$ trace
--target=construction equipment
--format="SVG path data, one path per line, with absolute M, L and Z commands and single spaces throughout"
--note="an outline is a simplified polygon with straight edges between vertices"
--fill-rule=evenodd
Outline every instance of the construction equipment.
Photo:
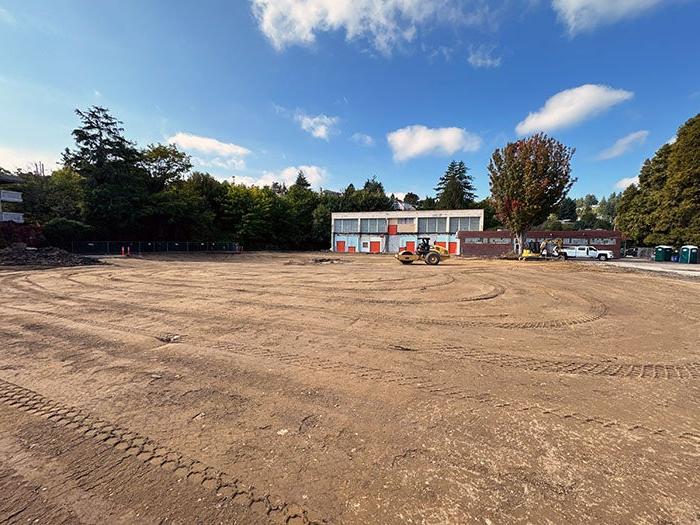
M 546 259 L 559 257 L 563 247 L 563 243 L 562 239 L 546 239 L 539 243 L 530 240 L 519 258 L 521 260 Z
M 429 237 L 419 238 L 419 243 L 415 251 L 405 250 L 400 251 L 395 257 L 403 264 L 411 264 L 415 261 L 422 260 L 429 265 L 435 265 L 439 264 L 441 260 L 449 258 L 449 251 L 444 247 L 436 245 L 431 245 Z

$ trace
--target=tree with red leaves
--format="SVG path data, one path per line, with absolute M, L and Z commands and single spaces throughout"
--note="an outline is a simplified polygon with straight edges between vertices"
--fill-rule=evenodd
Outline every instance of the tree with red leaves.
M 494 150 L 489 165 L 491 198 L 498 218 L 512 232 L 514 239 L 514 250 L 519 256 L 522 252 L 527 231 L 535 225 L 540 224 L 561 205 L 576 179 L 572 178 L 570 162 L 575 150 L 543 134 L 537 134 L 531 137 L 507 144 L 504 148 Z

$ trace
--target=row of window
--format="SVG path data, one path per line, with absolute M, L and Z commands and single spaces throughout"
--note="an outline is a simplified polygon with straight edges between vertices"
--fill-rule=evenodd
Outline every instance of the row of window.
M 418 218 L 417 233 L 450 233 L 454 234 L 458 231 L 478 231 L 480 226 L 480 219 L 477 217 L 453 217 L 449 219 L 449 228 L 448 230 L 447 218 L 433 217 L 428 217 L 424 218 Z M 337 219 L 334 221 L 335 229 L 335 233 L 386 233 L 388 228 L 388 223 L 387 219 L 379 218 L 381 219 L 360 219 L 358 224 L 358 219 Z M 413 218 L 398 218 L 398 224 L 406 225 L 415 223 Z

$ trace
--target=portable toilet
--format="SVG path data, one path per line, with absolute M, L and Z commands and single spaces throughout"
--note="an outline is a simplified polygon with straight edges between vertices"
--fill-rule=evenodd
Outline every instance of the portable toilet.
M 660 262 L 671 261 L 673 253 L 673 247 L 669 246 L 662 245 L 655 248 L 655 261 Z
M 693 245 L 686 245 L 681 248 L 680 257 L 680 262 L 687 264 L 698 264 L 698 247 Z

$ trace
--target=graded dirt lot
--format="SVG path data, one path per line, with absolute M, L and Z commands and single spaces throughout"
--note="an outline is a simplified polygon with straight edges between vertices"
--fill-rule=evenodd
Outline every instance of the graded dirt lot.
M 181 259 L 113 259 L 103 266 L 38 270 L 0 268 L 0 522 L 177 523 L 540 523 L 693 523 L 700 517 L 700 281 L 625 271 L 595 264 L 451 260 L 442 266 L 402 266 L 390 257 L 347 255 L 334 264 L 313 263 L 318 254 L 249 254 Z

